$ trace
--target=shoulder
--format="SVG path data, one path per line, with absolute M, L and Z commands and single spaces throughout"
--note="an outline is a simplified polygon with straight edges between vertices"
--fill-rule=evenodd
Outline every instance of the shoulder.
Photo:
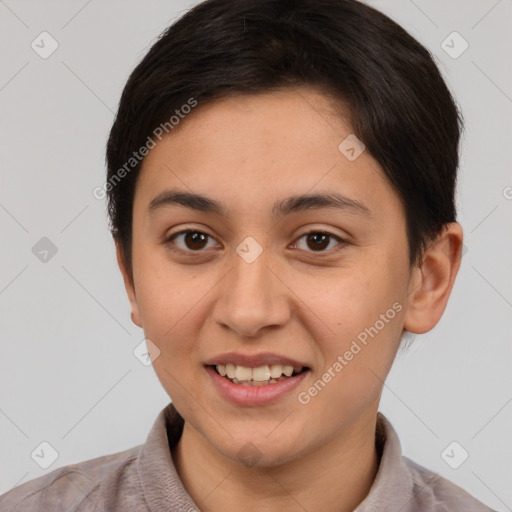
M 449 480 L 434 472 L 418 464 L 407 457 L 403 456 L 402 459 L 410 474 L 412 479 L 414 488 L 413 492 L 415 501 L 415 510 L 431 510 L 437 512 L 456 512 L 460 511 L 469 512 L 496 512 L 488 507 L 471 495 L 466 491 Z
M 80 512 L 103 510 L 108 508 L 109 501 L 114 500 L 118 491 L 125 486 L 131 486 L 130 492 L 140 492 L 140 485 L 137 470 L 135 466 L 141 446 L 137 446 L 124 451 L 103 456 L 58 468 L 44 475 L 29 481 L 14 488 L 0 496 L 0 512 L 14 512 L 32 510 L 43 512 L 75 511 Z

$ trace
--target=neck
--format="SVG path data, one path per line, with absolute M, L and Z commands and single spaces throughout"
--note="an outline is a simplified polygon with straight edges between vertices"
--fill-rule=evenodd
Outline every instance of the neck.
M 179 442 L 173 449 L 173 460 L 185 488 L 203 512 L 228 512 L 248 509 L 269 512 L 288 510 L 292 511 L 317 510 L 343 512 L 351 512 L 365 499 L 373 483 L 379 466 L 379 460 L 375 444 L 376 410 L 360 418 L 348 430 L 340 433 L 328 443 L 301 458 L 282 465 L 270 467 L 246 467 L 222 455 L 186 422 Z

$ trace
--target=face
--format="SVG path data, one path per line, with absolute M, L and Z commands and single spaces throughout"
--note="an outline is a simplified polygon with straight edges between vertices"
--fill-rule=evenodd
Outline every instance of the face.
M 375 160 L 365 150 L 354 161 L 350 145 L 339 147 L 352 131 L 328 97 L 308 88 L 303 88 L 220 100 L 198 108 L 146 156 L 136 186 L 133 215 L 133 285 L 127 284 L 133 319 L 160 351 L 153 364 L 159 379 L 185 421 L 185 426 L 207 450 L 232 459 L 270 466 L 291 461 L 331 446 L 349 432 L 364 431 L 377 410 L 383 383 L 398 349 L 408 305 L 411 276 L 403 206 Z M 218 374 L 228 372 L 238 383 Z M 206 200 L 182 194 L 202 195 Z

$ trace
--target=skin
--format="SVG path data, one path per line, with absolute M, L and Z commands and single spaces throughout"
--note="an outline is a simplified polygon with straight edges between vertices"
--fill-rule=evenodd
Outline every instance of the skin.
M 186 490 L 203 511 L 233 511 L 247 508 L 260 511 L 302 510 L 351 511 L 366 497 L 375 478 L 379 463 L 374 441 L 377 412 L 384 382 L 396 355 L 404 329 L 417 334 L 431 330 L 443 315 L 460 263 L 463 234 L 459 223 L 449 224 L 443 234 L 429 246 L 418 266 L 409 267 L 405 217 L 401 201 L 368 150 L 351 162 L 337 148 L 352 130 L 331 98 L 309 87 L 218 100 L 198 107 L 145 157 L 135 190 L 133 224 L 133 280 L 125 264 L 119 244 L 116 253 L 132 309 L 132 320 L 161 351 L 153 363 L 156 374 L 185 422 L 183 434 L 172 455 Z M 303 362 L 311 371 L 297 389 L 270 406 L 236 406 L 219 395 L 205 371 L 205 360 L 226 352 L 249 354 L 272 352 Z M 275 219 L 270 213 L 274 202 L 299 193 L 337 192 L 368 206 L 371 216 L 347 210 L 311 209 Z M 305 392 L 349 349 L 353 340 L 397 302 L 403 307 L 330 382 L 305 405 L 298 400 L 298 392 Z M 149 213 L 148 206 L 154 197 L 169 188 L 202 194 L 223 203 L 230 213 L 226 219 L 180 206 L 166 206 Z M 250 235 L 263 248 L 259 258 L 248 264 L 235 250 Z M 200 243 L 190 243 L 183 234 L 169 243 L 168 236 L 187 229 L 210 235 Z M 320 249 L 304 235 L 311 231 L 333 234 Z M 250 466 L 242 456 L 249 442 L 257 448 L 257 461 Z

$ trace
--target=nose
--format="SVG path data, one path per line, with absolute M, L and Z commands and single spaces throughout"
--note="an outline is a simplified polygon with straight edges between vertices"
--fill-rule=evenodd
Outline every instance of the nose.
M 283 281 L 283 277 L 280 273 L 278 265 L 271 261 L 270 250 L 264 250 L 258 258 L 250 263 L 246 261 L 235 252 L 233 259 L 233 266 L 222 281 L 219 291 L 219 296 L 214 309 L 214 319 L 219 325 L 232 330 L 242 337 L 256 337 L 261 335 L 263 330 L 281 327 L 289 320 L 291 313 L 290 291 Z

